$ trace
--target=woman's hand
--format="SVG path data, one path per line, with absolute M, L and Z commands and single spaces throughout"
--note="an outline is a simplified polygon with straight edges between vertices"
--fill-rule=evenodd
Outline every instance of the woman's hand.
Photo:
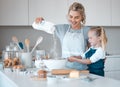
M 68 61 L 73 62 L 75 62 L 76 58 L 74 57 L 70 57 L 69 56 Z
M 45 20 L 41 17 L 37 17 L 35 20 L 36 25 L 37 24 L 42 22 L 42 20 Z
M 81 59 L 83 58 L 80 56 L 72 56 L 68 58 L 68 61 L 72 62 L 76 62 Z
M 82 57 L 80 56 L 72 56 L 79 59 L 82 59 Z

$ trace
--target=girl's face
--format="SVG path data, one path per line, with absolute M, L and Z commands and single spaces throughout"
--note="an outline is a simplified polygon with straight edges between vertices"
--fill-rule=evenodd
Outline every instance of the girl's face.
M 91 46 L 95 47 L 100 46 L 100 40 L 101 42 L 100 37 L 96 36 L 95 31 L 90 31 L 89 30 L 88 35 L 89 40 L 88 40 Z
M 70 23 L 73 29 L 79 29 L 81 26 L 80 22 L 82 21 L 82 18 L 81 14 L 77 11 L 73 11 L 71 10 L 68 15 L 68 20 Z

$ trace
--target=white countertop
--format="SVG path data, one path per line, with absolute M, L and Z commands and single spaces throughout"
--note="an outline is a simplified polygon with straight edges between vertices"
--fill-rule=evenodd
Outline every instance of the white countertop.
M 36 80 L 31 80 L 29 76 L 28 75 L 24 75 L 19 73 L 13 72 L 8 72 L 0 71 L 0 80 L 3 80 L 1 81 L 0 81 L 0 87 L 2 87 L 1 85 L 8 84 L 9 85 L 3 87 L 117 87 L 120 85 L 120 81 L 119 80 L 115 80 L 113 79 L 103 77 L 90 74 L 88 76 L 94 79 L 93 81 L 90 81 L 86 79 L 81 78 L 77 79 L 60 78 L 50 78 L 50 77 L 46 80 L 40 81 L 42 80 L 34 81 Z

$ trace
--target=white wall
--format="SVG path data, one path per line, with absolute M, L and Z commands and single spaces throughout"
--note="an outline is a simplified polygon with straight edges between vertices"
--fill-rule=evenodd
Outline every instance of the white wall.
M 10 45 L 9 44 L 12 40 L 12 36 L 14 35 L 18 37 L 19 41 L 22 41 L 24 44 L 24 40 L 27 38 L 29 38 L 31 42 L 30 45 L 32 47 L 34 45 L 37 38 L 37 37 L 42 36 L 44 37 L 44 39 L 42 43 L 38 46 L 38 49 L 44 49 L 49 52 L 53 49 L 53 42 L 54 44 L 53 40 L 52 35 L 46 33 L 42 31 L 35 30 L 31 27 L 30 26 L 28 27 L 19 26 L 21 27 L 16 26 L 18 27 L 0 27 L 0 51 L 1 51 L 6 48 L 5 47 L 6 45 Z M 120 38 L 119 40 L 120 34 L 119 35 L 120 29 L 120 27 L 105 27 L 106 32 L 108 39 L 107 52 L 111 54 L 120 54 L 120 48 L 119 43 L 120 45 Z M 58 55 L 58 56 L 61 55 L 60 50 L 61 49 L 57 49 Z M 58 48 L 60 48 L 59 46 Z

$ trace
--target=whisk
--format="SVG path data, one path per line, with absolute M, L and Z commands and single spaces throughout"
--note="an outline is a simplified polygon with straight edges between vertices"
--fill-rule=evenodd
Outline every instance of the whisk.
M 43 37 L 40 36 L 37 40 L 35 45 L 32 50 L 31 53 L 32 54 L 36 47 L 42 42 L 43 38 Z

